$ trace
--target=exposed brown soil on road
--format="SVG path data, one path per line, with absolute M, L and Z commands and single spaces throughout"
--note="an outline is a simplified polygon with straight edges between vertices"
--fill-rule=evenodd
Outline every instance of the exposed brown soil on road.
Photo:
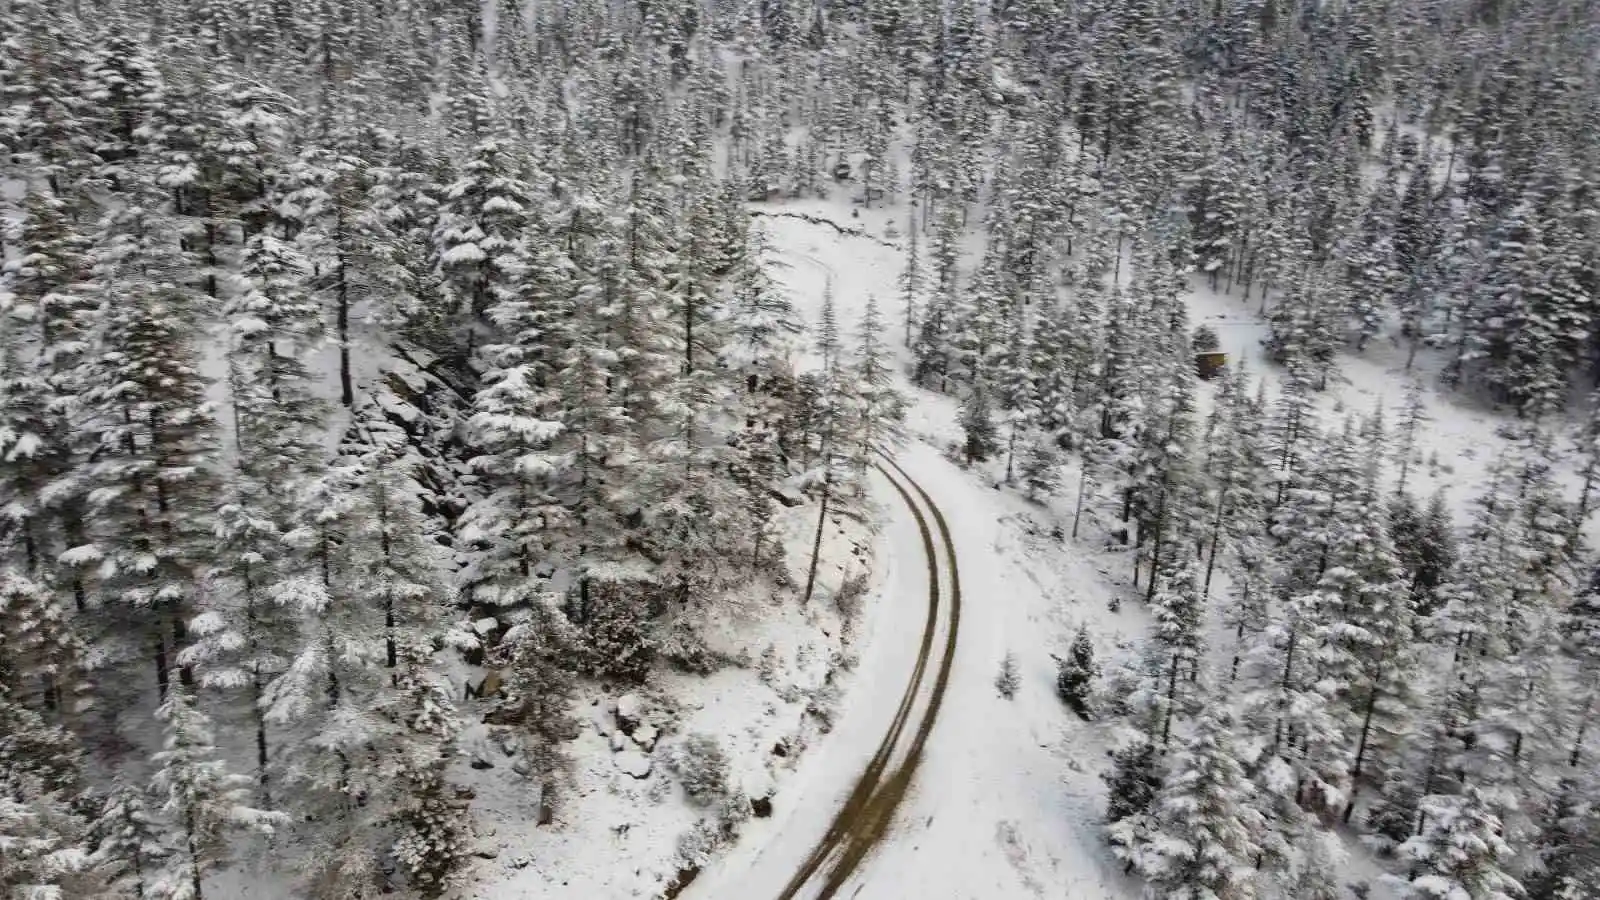
M 917 521 L 926 555 L 929 580 L 928 615 L 912 675 L 889 729 L 823 838 L 788 883 L 778 900 L 794 900 L 802 889 L 824 871 L 818 900 L 834 897 L 884 835 L 909 786 L 936 719 L 949 680 L 955 652 L 961 605 L 960 585 L 954 548 L 946 521 L 931 497 L 886 454 L 882 457 L 895 474 L 880 464 L 879 469 L 896 489 Z M 941 585 L 937 553 L 926 515 L 911 494 L 913 490 L 937 523 L 949 574 L 949 623 L 931 692 L 903 760 L 891 769 L 923 685 L 934 650 L 934 639 L 940 617 Z

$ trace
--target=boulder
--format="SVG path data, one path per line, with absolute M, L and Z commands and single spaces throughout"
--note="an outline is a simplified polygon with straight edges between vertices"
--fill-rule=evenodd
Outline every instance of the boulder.
M 644 704 L 637 694 L 627 693 L 617 699 L 615 715 L 618 724 L 624 733 L 631 734 L 642 722 L 644 710 Z
M 479 698 L 490 698 L 496 696 L 501 692 L 504 682 L 502 673 L 497 670 L 490 670 L 475 689 L 475 696 Z
M 614 765 L 626 774 L 635 779 L 645 779 L 651 774 L 653 763 L 650 757 L 636 750 L 628 750 L 617 753 L 613 757 Z
M 658 730 L 652 724 L 646 723 L 638 726 L 632 734 L 632 738 L 641 750 L 648 753 L 652 751 L 659 736 Z

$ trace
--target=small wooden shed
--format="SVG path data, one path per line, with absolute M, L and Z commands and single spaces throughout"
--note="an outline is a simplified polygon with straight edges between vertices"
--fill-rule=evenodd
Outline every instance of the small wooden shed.
M 1196 369 L 1199 377 L 1204 380 L 1209 380 L 1214 378 L 1222 372 L 1228 362 L 1226 353 L 1219 351 L 1203 351 L 1195 354 Z

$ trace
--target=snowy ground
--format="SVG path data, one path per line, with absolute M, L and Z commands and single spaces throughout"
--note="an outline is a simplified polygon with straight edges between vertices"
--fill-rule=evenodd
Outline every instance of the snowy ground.
M 823 720 L 808 710 L 825 692 L 826 680 L 845 688 L 860 677 L 851 667 L 864 644 L 875 668 L 895 663 L 891 655 L 877 653 L 882 603 L 874 599 L 887 575 L 873 564 L 880 537 L 858 522 L 839 517 L 828 522 L 816 595 L 808 607 L 800 605 L 796 590 L 757 586 L 745 592 L 707 635 L 713 649 L 738 662 L 707 676 L 678 673 L 658 673 L 642 688 L 584 684 L 578 704 L 581 734 L 568 748 L 574 773 L 550 825 L 539 826 L 536 786 L 507 768 L 508 761 L 481 727 L 468 734 L 464 743 L 496 768 L 478 770 L 463 762 L 452 778 L 471 787 L 479 847 L 456 898 L 581 898 L 587 900 L 659 897 L 680 874 L 679 839 L 710 813 L 691 805 L 664 762 L 686 735 L 701 731 L 718 736 L 731 761 L 731 783 L 751 798 L 769 798 L 777 811 L 788 803 L 797 764 L 806 768 L 819 753 L 801 753 L 823 735 Z M 781 521 L 791 574 L 802 584 L 818 511 L 815 504 L 788 509 Z M 847 625 L 832 599 L 845 578 L 863 573 L 872 579 L 859 616 Z M 653 740 L 623 734 L 615 712 L 620 699 L 629 694 L 639 701 L 644 721 L 661 733 Z M 761 659 L 770 646 L 772 665 L 764 675 Z M 755 831 L 764 823 L 754 818 L 745 827 Z M 868 667 L 868 678 L 883 674 Z

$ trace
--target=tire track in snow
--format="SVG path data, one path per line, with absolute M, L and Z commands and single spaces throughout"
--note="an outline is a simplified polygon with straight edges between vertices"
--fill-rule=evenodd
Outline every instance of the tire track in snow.
M 787 885 L 779 900 L 792 900 L 823 871 L 819 900 L 833 899 L 871 851 L 882 840 L 908 790 L 935 723 L 951 675 L 959 627 L 961 596 L 954 544 L 944 515 L 925 490 L 885 453 L 879 452 L 887 466 L 877 465 L 913 513 L 921 534 L 929 570 L 929 612 L 916 664 L 890 728 L 825 835 Z M 940 561 L 928 520 L 929 513 L 938 527 L 948 579 L 948 622 L 937 672 L 909 745 L 901 745 L 919 698 L 924 697 L 924 685 L 941 616 Z M 889 768 L 903 748 L 904 756 L 897 766 Z
M 892 459 L 880 451 L 885 460 L 915 491 L 932 514 L 939 530 L 949 574 L 950 592 L 949 624 L 939 668 L 926 711 L 914 737 L 909 754 L 881 789 L 873 795 L 839 862 L 831 871 L 817 900 L 829 900 L 836 895 L 870 852 L 884 837 L 896 811 L 908 790 L 934 725 L 948 685 L 956 651 L 961 611 L 961 590 L 957 559 L 948 524 L 942 512 L 925 490 Z
M 779 900 L 794 900 L 798 893 L 837 852 L 845 848 L 871 805 L 909 719 L 922 683 L 931 654 L 938 618 L 940 583 L 937 561 L 931 530 L 924 514 L 911 495 L 882 465 L 878 469 L 898 492 L 916 520 L 927 559 L 929 579 L 929 610 L 916 662 L 899 706 L 883 739 L 825 834 L 779 896 Z

